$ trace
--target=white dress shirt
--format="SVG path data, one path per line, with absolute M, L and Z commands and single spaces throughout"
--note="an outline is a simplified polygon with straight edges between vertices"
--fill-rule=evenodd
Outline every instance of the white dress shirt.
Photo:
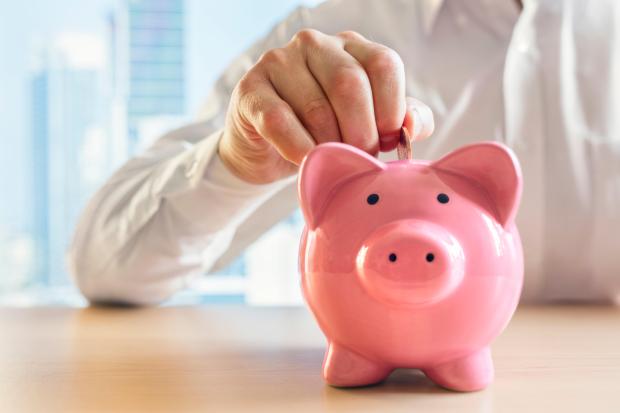
M 464 144 L 480 140 L 498 140 L 512 147 L 521 161 L 524 175 L 524 193 L 517 221 L 523 241 L 525 260 L 525 301 L 560 300 L 617 301 L 620 291 L 620 54 L 620 3 L 613 0 L 590 2 L 578 0 L 525 0 L 522 12 L 514 0 L 424 0 L 415 1 L 331 0 L 313 9 L 300 8 L 232 63 L 216 84 L 199 121 L 161 137 L 150 149 L 126 163 L 95 195 L 81 217 L 68 255 L 70 268 L 82 292 L 92 301 L 120 301 L 145 304 L 160 302 L 187 285 L 191 277 L 223 267 L 243 249 L 297 206 L 294 177 L 263 186 L 247 184 L 229 173 L 217 155 L 217 145 L 231 92 L 239 79 L 267 49 L 283 46 L 300 28 L 311 27 L 330 34 L 352 29 L 397 51 L 405 62 L 408 94 L 426 102 L 435 113 L 435 134 L 413 148 L 417 158 L 434 159 Z M 394 153 L 382 154 L 382 159 L 394 159 Z

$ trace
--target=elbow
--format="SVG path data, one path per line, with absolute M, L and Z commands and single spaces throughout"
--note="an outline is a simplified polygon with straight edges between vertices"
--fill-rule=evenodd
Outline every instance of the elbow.
M 153 258 L 153 254 L 148 254 L 140 248 L 141 240 L 132 240 L 137 245 L 127 244 L 115 244 L 96 234 L 100 234 L 103 230 L 95 231 L 92 226 L 92 222 L 86 225 L 82 221 L 77 229 L 66 255 L 66 266 L 77 288 L 90 304 L 96 305 L 151 306 L 160 304 L 166 300 L 182 287 L 182 277 L 166 277 L 159 273 L 157 264 Z
M 145 272 L 131 266 L 123 266 L 115 259 L 102 270 L 96 271 L 94 263 L 89 261 L 86 254 L 82 256 L 78 248 L 69 252 L 67 262 L 70 273 L 77 288 L 91 305 L 147 306 L 154 306 L 160 304 L 169 298 L 178 287 L 168 282 L 160 282 L 136 276 Z
M 160 304 L 167 300 L 171 295 L 167 289 L 157 288 L 147 285 L 140 285 L 134 282 L 127 282 L 109 274 L 100 274 L 96 276 L 93 274 L 85 274 L 80 272 L 74 274 L 75 283 L 81 293 L 91 305 L 109 305 L 132 306 L 155 306 Z
M 136 288 L 127 288 L 127 286 L 117 281 L 111 281 L 102 277 L 96 278 L 85 276 L 75 275 L 76 286 L 87 301 L 91 305 L 146 306 L 155 306 L 165 301 L 167 297 L 163 297 L 150 295 Z

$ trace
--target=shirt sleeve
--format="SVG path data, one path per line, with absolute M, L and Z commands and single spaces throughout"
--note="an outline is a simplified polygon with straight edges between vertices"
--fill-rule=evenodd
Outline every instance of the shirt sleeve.
M 79 222 L 68 255 L 70 270 L 83 294 L 93 302 L 125 302 L 137 304 L 158 303 L 186 285 L 188 278 L 203 271 L 206 263 L 209 267 L 228 247 L 237 227 L 265 201 L 291 182 L 291 178 L 264 185 L 251 185 L 232 175 L 222 163 L 217 153 L 220 131 L 213 132 L 194 145 L 182 135 L 203 134 L 204 125 L 196 124 L 177 130 L 164 137 L 169 142 L 133 159 L 117 172 L 99 191 L 86 208 Z
M 79 220 L 67 255 L 68 267 L 82 293 L 92 302 L 120 302 L 136 304 L 151 304 L 161 302 L 187 285 L 190 278 L 206 271 L 221 268 L 257 237 L 292 211 L 296 205 L 294 177 L 268 185 L 249 185 L 229 173 L 217 156 L 217 146 L 232 91 L 239 80 L 266 50 L 283 46 L 303 27 L 315 28 L 331 35 L 344 30 L 356 30 L 374 39 L 373 33 L 382 33 L 385 26 L 366 16 L 385 9 L 396 11 L 402 8 L 401 2 L 393 1 L 389 7 L 372 0 L 332 0 L 313 8 L 299 8 L 272 29 L 270 33 L 233 61 L 215 84 L 200 115 L 200 121 L 171 132 L 157 140 L 148 150 L 130 160 L 112 176 L 90 201 Z M 393 20 L 391 16 L 381 15 L 383 20 Z
M 266 230 L 265 222 L 273 224 L 290 212 L 292 191 L 286 191 L 286 201 L 274 196 L 286 186 L 293 187 L 294 176 L 268 185 L 249 185 L 230 173 L 217 156 L 217 146 L 231 94 L 237 82 L 265 50 L 282 46 L 305 25 L 310 9 L 299 8 L 277 26 L 264 38 L 236 59 L 217 82 L 201 115 L 202 120 L 169 133 L 159 139 L 148 150 L 128 161 L 97 191 L 81 215 L 67 253 L 67 265 L 78 287 L 90 302 L 115 302 L 137 304 L 154 304 L 162 301 L 187 285 L 189 278 L 224 263 L 220 258 L 233 246 L 234 253 L 238 253 L 242 245 L 257 237 L 257 232 Z M 287 208 L 258 208 L 270 199 L 283 201 Z M 237 240 L 236 233 L 243 223 L 243 239 Z

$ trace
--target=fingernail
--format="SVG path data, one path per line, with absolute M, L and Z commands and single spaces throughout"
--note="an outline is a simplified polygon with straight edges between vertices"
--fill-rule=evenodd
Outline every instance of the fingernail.
M 419 113 L 417 109 L 413 109 L 413 129 L 412 133 L 414 137 L 418 137 L 419 135 L 422 131 L 424 126 L 423 124 L 423 120 Z
M 413 110 L 413 136 L 415 140 L 424 139 L 431 135 L 434 129 L 434 121 L 432 111 L 427 107 L 414 107 Z
M 394 141 L 398 140 L 400 136 L 398 131 L 398 133 L 381 135 L 380 138 L 381 143 L 385 144 L 389 144 L 394 142 Z

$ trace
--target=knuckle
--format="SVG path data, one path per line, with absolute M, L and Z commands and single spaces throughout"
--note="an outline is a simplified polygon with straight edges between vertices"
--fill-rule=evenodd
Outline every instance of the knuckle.
M 265 107 L 260 110 L 259 121 L 261 129 L 270 134 L 277 134 L 286 129 L 288 122 L 287 109 L 281 104 L 277 104 L 273 103 Z
M 331 128 L 334 115 L 329 101 L 326 98 L 322 97 L 306 103 L 302 111 L 302 116 L 306 124 L 311 127 L 324 133 L 328 132 L 329 128 Z
M 245 75 L 238 83 L 233 93 L 232 101 L 237 104 L 238 109 L 243 113 L 250 116 L 254 116 L 259 109 L 259 101 L 256 86 L 256 81 L 252 77 Z
M 255 87 L 255 82 L 253 78 L 248 73 L 240 79 L 237 85 L 236 90 L 237 94 L 239 98 L 243 98 L 252 93 Z
M 313 29 L 302 29 L 295 34 L 292 41 L 297 44 L 300 45 L 313 46 L 319 44 L 320 32 Z
M 360 90 L 367 88 L 368 81 L 366 75 L 363 70 L 351 67 L 342 67 L 335 70 L 331 78 L 329 86 L 330 94 L 338 98 L 346 99 L 360 95 Z
M 264 65 L 269 67 L 277 65 L 285 65 L 287 62 L 287 53 L 283 48 L 279 48 L 269 50 L 262 54 L 258 61 L 257 65 Z
M 369 57 L 367 65 L 367 69 L 370 74 L 379 76 L 386 75 L 392 75 L 404 70 L 404 65 L 400 56 L 396 51 L 387 47 L 378 47 Z
M 347 30 L 339 32 L 335 35 L 345 40 L 366 40 L 364 36 L 357 32 L 352 30 Z
M 258 81 L 254 78 L 246 74 L 238 83 L 233 93 L 231 104 L 236 104 L 237 111 L 245 117 L 249 119 L 255 119 L 261 110 L 263 100 L 258 87 Z

